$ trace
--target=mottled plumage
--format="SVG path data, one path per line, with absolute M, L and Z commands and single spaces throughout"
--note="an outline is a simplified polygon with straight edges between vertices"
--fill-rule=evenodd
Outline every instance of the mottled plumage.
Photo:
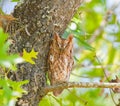
M 73 37 L 72 35 L 68 35 L 70 36 L 66 39 L 61 38 L 57 33 L 55 33 L 52 41 L 51 41 L 49 54 L 48 59 L 48 67 L 49 65 L 48 75 L 50 82 L 51 85 L 57 84 L 65 82 L 68 82 L 72 68 L 73 64 L 73 58 L 72 54 L 73 48 Z M 56 96 L 60 94 L 63 90 L 55 90 L 57 91 L 53 91 L 53 94 Z

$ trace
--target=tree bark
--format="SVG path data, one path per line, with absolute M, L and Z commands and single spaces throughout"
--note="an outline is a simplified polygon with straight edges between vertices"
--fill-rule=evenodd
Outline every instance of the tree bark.
M 43 91 L 42 88 L 43 88 L 47 85 L 46 82 L 47 63 L 47 59 L 49 48 L 49 42 L 52 38 L 52 33 L 56 32 L 60 35 L 62 35 L 65 30 L 70 22 L 70 21 L 73 16 L 75 12 L 81 4 L 82 0 L 24 0 L 24 3 L 17 5 L 14 10 L 13 15 L 17 20 L 11 23 L 10 24 L 8 30 L 11 36 L 9 37 L 13 40 L 13 44 L 11 46 L 10 52 L 15 53 L 20 53 L 20 55 L 23 51 L 23 49 L 25 49 L 29 52 L 33 49 L 38 52 L 39 52 L 37 59 L 35 59 L 36 64 L 34 65 L 27 63 L 22 64 L 18 65 L 18 71 L 10 74 L 11 79 L 18 81 L 25 80 L 29 80 L 29 84 L 25 85 L 23 88 L 27 90 L 28 94 L 19 99 L 16 105 L 19 106 L 38 106 L 38 104 L 42 97 L 46 95 Z

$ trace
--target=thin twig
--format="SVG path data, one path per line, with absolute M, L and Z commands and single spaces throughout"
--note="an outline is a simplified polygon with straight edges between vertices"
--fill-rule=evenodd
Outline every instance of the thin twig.
M 100 83 L 96 82 L 65 82 L 60 84 L 49 86 L 44 87 L 43 89 L 45 93 L 51 92 L 55 90 L 60 89 L 75 88 L 73 87 L 80 88 L 120 88 L 120 83 L 108 83 L 98 82 Z
M 77 64 L 73 66 L 73 69 L 78 68 L 83 68 L 96 69 L 101 69 L 101 65 L 91 66 L 93 65 L 85 65 Z M 103 65 L 104 68 L 109 68 L 115 66 L 120 66 L 120 63 L 117 63 L 115 64 Z
M 109 89 L 112 100 L 115 105 L 116 106 L 117 106 L 117 105 L 116 101 L 115 101 L 112 93 L 113 89 Z
M 102 64 L 100 60 L 97 56 L 96 54 L 95 56 L 96 58 L 99 64 L 100 64 L 105 76 L 108 82 L 109 82 L 109 78 L 108 77 Z
M 71 71 L 71 75 L 82 78 L 98 78 L 103 76 L 94 76 L 96 77 L 92 76 L 83 76 L 76 74 L 72 72 Z
M 70 91 L 71 90 L 67 89 L 70 93 L 72 93 L 73 97 L 74 96 L 79 100 L 85 104 L 83 105 L 87 105 L 87 103 L 89 102 L 84 99 L 80 97 L 79 97 Z
M 28 27 L 26 24 L 25 29 L 25 30 L 28 36 L 32 36 L 31 35 L 29 32 L 27 27 Z
M 97 56 L 95 56 L 99 64 L 100 64 L 106 78 L 108 82 L 110 82 L 108 77 L 105 71 L 105 67 L 104 69 L 103 65 Z M 112 94 L 111 89 L 112 89 L 113 92 L 113 88 L 112 88 L 110 89 L 109 87 L 110 95 L 111 93 L 111 97 L 115 105 L 116 105 L 116 103 Z

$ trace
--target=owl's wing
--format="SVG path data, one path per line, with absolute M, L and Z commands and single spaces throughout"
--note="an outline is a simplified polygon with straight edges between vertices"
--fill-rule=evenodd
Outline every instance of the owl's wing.
M 71 58 L 68 64 L 67 71 L 68 71 L 67 80 L 69 80 L 70 74 L 71 73 L 74 62 L 72 58 Z
M 69 70 L 71 73 L 72 69 L 72 68 L 74 64 L 73 56 L 71 59 L 71 62 L 69 64 L 70 69 Z

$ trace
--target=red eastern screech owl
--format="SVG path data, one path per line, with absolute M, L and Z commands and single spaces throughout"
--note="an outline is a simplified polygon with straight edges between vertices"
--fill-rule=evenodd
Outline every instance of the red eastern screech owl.
M 50 81 L 50 83 L 51 85 L 58 84 L 65 82 L 68 82 L 72 68 L 74 62 L 73 59 L 72 50 L 73 52 L 73 37 L 72 35 L 68 35 L 70 36 L 66 39 L 61 38 L 57 33 L 55 33 L 52 41 L 51 41 L 49 54 L 48 57 L 48 64 L 49 68 L 48 73 L 48 77 Z M 53 91 L 53 93 L 56 97 L 57 96 L 61 93 L 62 93 L 63 90 L 59 89 L 61 90 L 57 90 Z

